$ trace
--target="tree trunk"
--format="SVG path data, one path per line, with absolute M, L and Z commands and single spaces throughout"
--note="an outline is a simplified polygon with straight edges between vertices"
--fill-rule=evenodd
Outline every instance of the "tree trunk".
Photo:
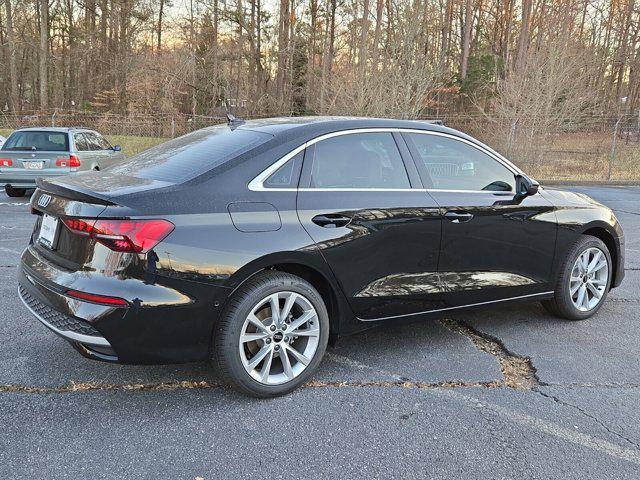
M 465 9 L 465 13 L 463 33 L 462 60 L 461 61 L 460 76 L 462 80 L 466 80 L 468 65 L 468 61 L 470 49 L 471 37 L 471 29 L 473 21 L 472 0 L 466 0 Z
M 532 0 L 523 0 L 522 9 L 522 19 L 520 29 L 520 34 L 518 38 L 517 46 L 516 69 L 521 72 L 526 62 L 529 45 L 529 28 L 532 5 Z
M 369 16 L 370 0 L 364 0 L 363 12 L 361 29 L 359 41 L 358 54 L 358 63 L 360 76 L 363 77 L 365 72 L 366 66 L 366 51 L 368 31 L 369 21 Z
M 311 29 L 308 52 L 306 79 L 306 104 L 308 110 L 313 99 L 316 98 L 315 85 L 315 67 L 317 22 L 318 4 L 318 0 L 310 0 L 310 9 Z
M 157 28 L 157 43 L 156 52 L 160 54 L 162 44 L 162 40 L 163 16 L 165 0 L 160 0 L 159 7 L 158 19 Z
M 379 47 L 382 31 L 382 25 L 384 6 L 384 0 L 377 0 L 376 5 L 376 20 L 374 34 L 373 46 L 372 67 L 374 70 L 377 69 L 380 50 L 379 51 Z
M 320 92 L 320 113 L 325 114 L 325 108 L 326 92 L 328 88 L 328 79 L 331 72 L 334 54 L 335 32 L 335 24 L 337 0 L 327 0 L 327 11 L 326 28 L 327 32 L 325 38 L 324 52 L 323 59 Z
M 9 59 L 10 94 L 9 96 L 10 102 L 10 107 L 12 112 L 18 112 L 20 109 L 16 59 L 16 49 L 15 34 L 13 26 L 13 21 L 11 0 L 5 0 L 5 4 L 7 21 L 7 39 Z
M 47 109 L 49 104 L 48 91 L 49 49 L 49 32 L 48 28 L 49 20 L 48 18 L 49 8 L 48 0 L 39 0 L 38 4 L 39 6 L 40 35 L 39 64 L 39 81 L 40 109 L 43 111 Z
M 276 81 L 276 97 L 280 105 L 284 105 L 284 88 L 286 77 L 287 56 L 289 45 L 290 12 L 289 7 L 289 0 L 280 0 L 280 10 L 278 36 L 277 76 Z

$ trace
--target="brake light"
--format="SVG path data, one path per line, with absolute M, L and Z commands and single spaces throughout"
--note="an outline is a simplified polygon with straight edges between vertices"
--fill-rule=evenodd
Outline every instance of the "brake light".
M 134 253 L 145 253 L 152 249 L 166 237 L 175 228 L 171 222 L 164 220 L 124 220 L 67 218 L 62 220 L 68 228 L 77 234 L 90 237 L 114 251 Z
M 11 167 L 13 166 L 13 162 L 11 159 L 7 158 L 0 158 L 0 167 Z
M 75 290 L 68 290 L 66 293 L 67 296 L 85 301 L 106 305 L 115 306 L 126 306 L 128 305 L 127 301 L 121 298 L 100 295 L 83 292 Z
M 58 158 L 56 161 L 56 166 L 59 167 L 65 167 L 76 168 L 81 166 L 81 163 L 79 159 L 76 155 L 71 154 L 68 159 L 64 158 Z

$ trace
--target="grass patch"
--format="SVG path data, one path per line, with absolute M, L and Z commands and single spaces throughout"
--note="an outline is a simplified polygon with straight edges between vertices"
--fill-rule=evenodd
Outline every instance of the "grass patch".
M 123 152 L 128 156 L 132 156 L 140 152 L 164 142 L 168 140 L 167 138 L 155 137 L 127 136 L 121 135 L 106 135 L 105 138 L 113 145 L 119 145 L 123 148 Z

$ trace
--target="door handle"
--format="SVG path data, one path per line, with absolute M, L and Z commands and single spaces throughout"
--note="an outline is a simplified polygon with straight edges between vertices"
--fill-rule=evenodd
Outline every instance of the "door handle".
M 462 223 L 470 221 L 473 217 L 473 214 L 468 213 L 446 212 L 444 216 L 444 218 L 450 221 L 450 222 L 458 224 L 458 223 Z
M 324 214 L 320 215 L 317 215 L 312 218 L 313 223 L 326 228 L 334 228 L 346 226 L 350 223 L 351 219 L 350 217 L 345 216 L 338 214 Z

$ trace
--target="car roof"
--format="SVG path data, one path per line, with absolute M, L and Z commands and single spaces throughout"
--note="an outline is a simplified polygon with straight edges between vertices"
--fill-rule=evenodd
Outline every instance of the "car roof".
M 28 127 L 24 128 L 20 128 L 15 130 L 14 132 L 29 131 L 57 132 L 62 133 L 68 133 L 72 131 L 95 131 L 90 129 L 82 127 Z
M 431 120 L 407 120 L 340 116 L 302 116 L 300 117 L 278 117 L 248 120 L 238 124 L 237 128 L 255 130 L 277 136 L 291 133 L 295 130 L 296 134 L 320 134 L 349 129 L 374 128 L 404 128 L 451 132 L 451 130 L 438 124 L 442 122 Z

